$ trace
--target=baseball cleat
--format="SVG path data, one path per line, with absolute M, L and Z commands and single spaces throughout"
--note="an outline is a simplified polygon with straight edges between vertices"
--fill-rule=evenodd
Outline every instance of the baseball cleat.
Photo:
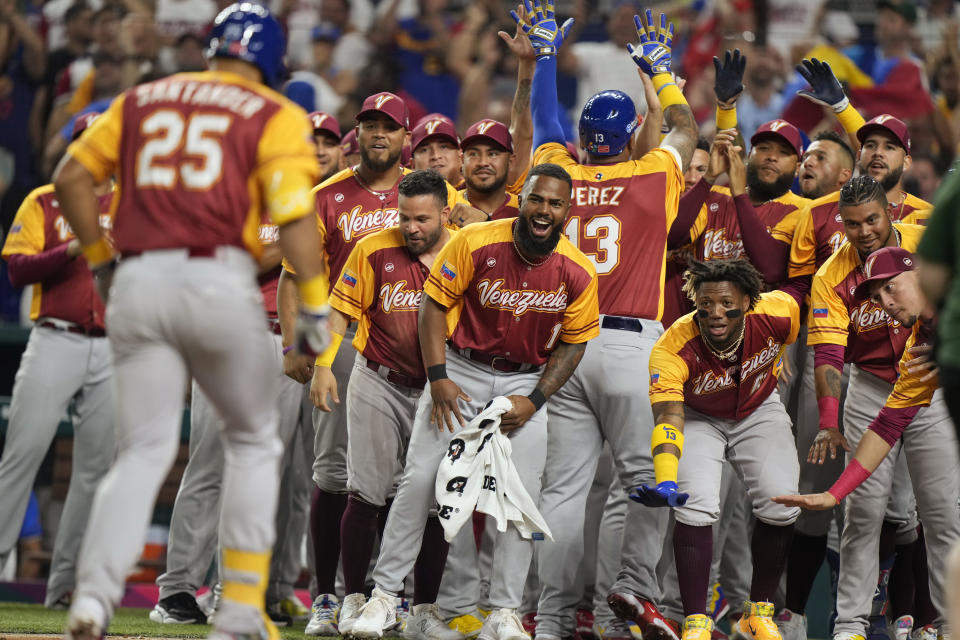
M 848 632 L 841 632 L 833 634 L 832 640 L 866 640 L 864 635 L 856 634 Z
M 711 587 L 708 599 L 707 608 L 708 615 L 716 622 L 722 620 L 730 610 L 730 606 L 719 581 Z
M 625 621 L 632 621 L 638 625 L 645 640 L 680 640 L 677 634 L 667 622 L 654 604 L 645 599 L 626 592 L 614 592 L 609 594 L 607 602 L 611 609 L 618 618 Z
M 180 592 L 159 600 L 149 615 L 149 619 L 155 623 L 168 624 L 208 624 L 208 616 L 199 606 L 196 599 L 192 594 L 185 592 Z
M 103 640 L 107 626 L 105 613 L 103 607 L 94 599 L 87 597 L 74 602 L 68 615 L 66 632 L 63 640 Z
M 909 615 L 904 615 L 893 621 L 890 626 L 890 633 L 889 633 L 891 640 L 910 640 L 914 624 L 914 618 Z
M 621 620 L 615 619 L 607 624 L 594 623 L 593 632 L 594 637 L 600 640 L 635 640 L 634 635 L 627 623 Z
M 406 626 L 410 613 L 411 606 L 408 600 L 401 596 L 397 598 L 396 613 L 397 625 L 396 630 L 402 633 Z
M 333 636 L 338 635 L 337 618 L 340 609 L 339 602 L 335 595 L 331 594 L 319 594 L 312 604 L 311 611 L 311 616 L 305 628 L 304 634 L 314 636 Z
M 521 620 L 514 609 L 502 608 L 494 610 L 488 615 L 478 636 L 478 640 L 530 640 L 530 636 L 523 628 Z
M 375 587 L 370 598 L 360 609 L 360 614 L 351 628 L 351 635 L 356 638 L 382 638 L 386 632 L 391 630 L 398 626 L 397 611 L 397 604 L 398 598 L 380 590 Z
M 401 636 L 407 640 L 464 640 L 464 636 L 446 625 L 439 614 L 439 608 L 435 603 L 415 605 L 408 616 Z
M 281 610 L 279 601 L 266 606 L 265 611 L 266 614 L 276 627 L 286 627 L 292 625 L 293 621 L 292 617 Z
M 773 619 L 775 611 L 774 604 L 767 602 L 759 602 L 745 601 L 743 608 L 743 614 L 737 624 L 740 634 L 750 640 L 783 640 L 779 630 Z
M 341 636 L 347 637 L 351 636 L 353 625 L 360 616 L 360 610 L 366 602 L 366 598 L 363 593 L 355 593 L 346 595 L 341 603 L 339 616 L 338 629 Z
M 454 618 L 448 622 L 448 626 L 461 634 L 466 638 L 475 638 L 479 633 L 483 625 L 483 621 L 477 615 L 465 614 Z
M 536 633 L 536 612 L 529 612 L 521 615 L 521 624 L 523 628 L 531 637 L 535 637 Z
M 775 622 L 779 629 L 783 640 L 807 640 L 807 621 L 806 616 L 793 612 L 788 609 L 784 609 L 775 617 Z
M 292 595 L 278 601 L 277 605 L 282 613 L 291 617 L 295 621 L 302 621 L 307 620 L 310 616 L 311 612 L 301 601 L 298 597 Z
M 937 640 L 938 636 L 937 629 L 934 625 L 926 625 L 912 631 L 910 635 L 910 640 Z
M 576 640 L 596 640 L 593 634 L 593 630 L 595 619 L 593 612 L 587 609 L 580 608 L 576 610 L 575 617 L 576 628 L 575 633 Z
M 682 640 L 711 640 L 714 627 L 713 620 L 710 616 L 702 614 L 693 614 L 685 618 L 682 630 Z

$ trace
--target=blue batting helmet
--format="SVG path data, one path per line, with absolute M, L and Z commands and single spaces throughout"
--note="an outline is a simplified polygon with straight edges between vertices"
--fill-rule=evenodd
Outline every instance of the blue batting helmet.
M 615 155 L 623 151 L 637 125 L 637 115 L 635 106 L 631 98 L 620 90 L 606 90 L 593 95 L 584 106 L 579 122 L 579 133 L 582 146 L 590 153 L 596 155 Z
M 286 43 L 282 27 L 266 8 L 249 2 L 240 2 L 231 5 L 224 9 L 216 16 L 208 38 L 205 56 L 209 59 L 219 57 L 236 58 L 254 65 L 261 71 L 265 83 L 272 87 L 278 86 L 282 81 L 285 74 L 284 58 Z

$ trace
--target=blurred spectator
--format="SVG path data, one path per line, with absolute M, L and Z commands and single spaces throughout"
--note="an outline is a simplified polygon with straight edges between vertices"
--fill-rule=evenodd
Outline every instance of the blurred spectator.
M 960 141 L 960 59 L 951 55 L 943 55 L 936 64 L 934 72 L 934 78 L 937 86 L 936 105 L 937 109 L 949 123 L 954 135 L 954 139 Z
M 177 38 L 174 48 L 174 72 L 194 72 L 206 70 L 206 59 L 204 55 L 204 49 L 205 43 L 204 39 L 192 33 L 185 33 Z
M 341 31 L 330 23 L 324 22 L 314 28 L 312 33 L 313 69 L 294 71 L 284 89 L 285 95 L 309 112 L 318 111 L 333 114 L 338 113 L 344 101 L 341 96 L 352 91 L 355 85 L 355 77 L 351 71 L 338 72 L 332 68 L 333 52 L 341 36 Z
M 43 41 L 35 27 L 29 23 L 26 15 L 18 11 L 15 0 L 0 0 L 0 148 L 12 154 L 14 161 L 14 169 L 10 184 L 0 201 L 0 227 L 7 230 L 24 196 L 39 183 L 39 177 L 35 168 L 34 143 L 30 137 L 30 119 L 35 94 L 44 77 L 45 51 Z
M 156 36 L 160 47 L 159 62 L 161 68 L 170 73 L 177 71 L 176 52 L 177 45 L 181 36 L 189 34 L 204 39 L 208 27 L 218 12 L 218 4 L 212 0 L 156 0 L 155 19 Z
M 951 24 L 954 28 L 952 32 L 955 41 L 956 37 L 955 25 L 960 21 L 960 5 L 954 0 L 928 0 L 926 7 L 918 7 L 918 16 L 915 31 L 918 42 L 923 52 L 934 52 L 941 48 L 945 38 L 951 31 Z
M 926 154 L 919 154 L 913 153 L 911 168 L 904 173 L 904 190 L 928 202 L 933 202 L 935 194 L 941 183 L 942 173 L 938 167 L 937 162 L 933 156 Z
M 349 72 L 355 75 L 359 74 L 366 66 L 373 49 L 363 32 L 356 28 L 351 21 L 351 5 L 349 0 L 322 0 L 320 13 L 323 21 L 338 29 L 341 34 L 334 47 L 330 68 L 339 73 Z
M 48 97 L 52 98 L 52 91 L 59 81 L 61 73 L 75 60 L 86 56 L 91 45 L 93 36 L 92 25 L 92 10 L 84 2 L 78 2 L 69 7 L 63 17 L 65 39 L 63 45 L 51 51 L 47 56 L 45 89 L 51 93 Z
M 779 118 L 785 106 L 785 100 L 781 92 L 785 82 L 786 73 L 783 59 L 778 50 L 770 46 L 754 48 L 748 58 L 743 84 L 745 90 L 736 103 L 739 126 L 745 138 L 751 136 L 763 123 Z
M 640 4 L 631 0 L 615 0 L 605 23 L 607 40 L 600 42 L 573 42 L 572 46 L 567 44 L 561 49 L 558 62 L 561 71 L 576 76 L 578 83 L 576 105 L 571 111 L 571 117 L 577 122 L 584 105 L 591 96 L 606 89 L 620 89 L 633 98 L 639 114 L 646 114 L 646 104 L 642 85 L 636 65 L 626 48 L 626 44 L 636 44 L 638 40 L 633 16 L 641 12 L 642 8 Z M 577 2 L 574 18 L 581 23 L 586 22 L 586 10 L 583 2 Z M 576 37 L 575 33 L 571 35 L 571 41 Z
M 766 44 L 776 49 L 782 59 L 791 62 L 798 62 L 804 48 L 803 44 L 809 41 L 810 37 L 818 31 L 818 23 L 826 0 L 766 0 L 768 21 L 766 29 Z

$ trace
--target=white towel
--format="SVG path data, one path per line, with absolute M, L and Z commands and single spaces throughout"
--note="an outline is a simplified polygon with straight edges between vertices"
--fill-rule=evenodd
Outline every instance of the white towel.
M 462 430 L 452 437 L 438 470 L 435 488 L 439 516 L 447 541 L 451 541 L 476 509 L 496 519 L 498 531 L 505 532 L 512 522 L 523 538 L 528 539 L 539 533 L 552 541 L 550 531 L 522 483 L 511 458 L 512 446 L 510 441 L 499 429 L 501 415 L 513 408 L 511 400 L 499 395 Z

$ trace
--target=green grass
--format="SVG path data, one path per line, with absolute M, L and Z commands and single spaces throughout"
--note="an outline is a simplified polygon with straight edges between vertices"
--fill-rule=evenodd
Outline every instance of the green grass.
M 204 638 L 212 628 L 207 625 L 165 625 L 152 622 L 148 619 L 149 610 L 137 608 L 122 608 L 117 610 L 108 631 L 109 635 L 141 637 L 174 638 Z M 48 610 L 41 605 L 13 603 L 0 603 L 0 633 L 21 634 L 63 634 L 67 612 Z M 302 640 L 307 637 L 303 634 L 305 623 L 301 622 L 280 630 L 282 638 Z

